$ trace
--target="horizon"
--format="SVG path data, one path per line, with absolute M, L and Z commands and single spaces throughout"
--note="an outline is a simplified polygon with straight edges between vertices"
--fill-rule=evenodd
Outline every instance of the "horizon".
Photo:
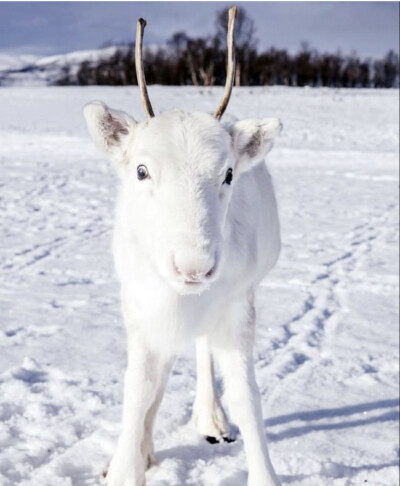
M 190 37 L 204 37 L 215 34 L 215 14 L 231 2 L 123 2 L 0 2 L 0 55 L 18 56 L 27 55 L 42 57 L 65 54 L 73 51 L 96 50 L 107 44 L 112 45 L 126 44 L 134 40 L 136 18 L 140 16 L 146 18 L 148 25 L 146 30 L 145 45 L 165 45 L 174 32 L 183 31 Z M 334 53 L 338 51 L 345 55 L 355 53 L 360 57 L 382 58 L 390 49 L 399 52 L 399 3 L 392 2 L 237 2 L 238 6 L 243 8 L 255 24 L 255 36 L 258 40 L 257 51 L 262 52 L 273 47 L 286 50 L 291 54 L 299 52 L 302 42 L 307 42 L 310 48 L 322 52 Z

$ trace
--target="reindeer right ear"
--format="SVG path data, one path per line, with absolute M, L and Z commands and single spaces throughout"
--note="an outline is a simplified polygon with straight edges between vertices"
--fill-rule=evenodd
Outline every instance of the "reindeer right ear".
M 92 139 L 97 146 L 115 162 L 123 162 L 129 141 L 137 124 L 131 117 L 124 112 L 110 109 L 103 103 L 99 101 L 95 101 L 86 105 L 84 109 L 84 114 L 89 132 Z

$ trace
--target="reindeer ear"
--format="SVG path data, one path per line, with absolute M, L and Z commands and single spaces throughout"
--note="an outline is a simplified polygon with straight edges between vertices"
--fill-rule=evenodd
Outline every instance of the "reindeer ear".
M 268 119 L 250 119 L 237 122 L 231 128 L 231 132 L 233 147 L 237 162 L 236 168 L 239 172 L 245 172 L 250 170 L 264 160 L 265 156 L 271 149 L 273 145 L 273 139 L 282 131 L 282 123 L 277 119 L 272 118 Z
M 84 114 L 89 132 L 94 143 L 106 154 L 114 161 L 118 162 L 122 162 L 128 146 L 129 141 L 137 123 L 128 115 L 124 112 L 110 109 L 106 105 L 99 101 L 95 101 L 86 105 L 84 109 Z

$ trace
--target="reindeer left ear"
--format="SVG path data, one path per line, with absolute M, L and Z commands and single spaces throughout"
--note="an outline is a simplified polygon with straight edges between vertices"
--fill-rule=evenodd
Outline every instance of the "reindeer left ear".
M 273 139 L 282 131 L 282 124 L 279 119 L 270 118 L 268 119 L 250 119 L 237 122 L 231 128 L 232 142 L 236 160 L 236 164 L 235 169 L 240 173 L 250 170 L 264 160 L 265 156 L 271 149 L 273 145 Z
M 99 101 L 95 101 L 86 105 L 84 109 L 84 114 L 91 137 L 94 142 L 113 162 L 118 163 L 122 162 L 131 136 L 137 124 L 129 115 L 121 111 L 111 109 L 103 103 Z

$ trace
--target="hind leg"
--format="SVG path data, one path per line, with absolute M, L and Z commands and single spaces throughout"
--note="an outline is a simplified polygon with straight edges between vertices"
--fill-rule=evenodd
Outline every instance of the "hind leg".
M 196 399 L 193 408 L 193 419 L 199 433 L 203 436 L 211 443 L 216 443 L 224 440 L 229 442 L 230 427 L 216 391 L 214 373 L 214 368 L 211 353 L 209 347 L 208 338 L 206 336 L 196 339 L 196 345 L 197 369 L 197 382 Z

